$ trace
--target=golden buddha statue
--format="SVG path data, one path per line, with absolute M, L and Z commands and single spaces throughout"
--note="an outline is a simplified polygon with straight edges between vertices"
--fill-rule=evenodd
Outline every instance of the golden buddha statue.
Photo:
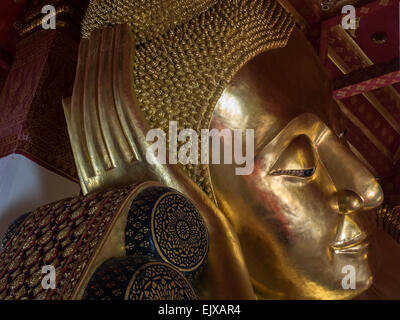
M 44 294 L 45 298 L 58 297 L 79 299 L 101 291 L 101 282 L 107 273 L 112 274 L 114 262 L 122 270 L 135 270 L 156 262 L 166 268 L 170 262 L 180 287 L 190 288 L 183 275 L 190 279 L 198 298 L 205 299 L 344 299 L 357 296 L 371 285 L 373 279 L 368 260 L 370 232 L 375 228 L 368 214 L 382 203 L 382 190 L 372 175 L 341 141 L 343 129 L 335 111 L 330 80 L 303 34 L 295 27 L 293 19 L 275 0 L 223 0 L 164 1 L 92 0 L 85 16 L 73 97 L 63 101 L 71 142 L 84 196 L 70 215 L 79 215 L 74 210 L 91 211 L 90 202 L 97 201 L 112 208 L 109 222 L 90 252 L 85 249 L 85 262 L 71 272 L 60 271 L 66 282 L 74 284 L 69 291 L 54 295 Z M 199 133 L 203 129 L 254 129 L 254 169 L 248 175 L 236 175 L 236 164 L 161 164 L 155 156 L 149 164 L 147 131 L 157 128 L 167 132 L 170 121 L 176 121 L 179 129 L 189 128 Z M 185 222 L 180 230 L 197 230 L 204 241 L 190 245 L 190 250 L 200 252 L 192 268 L 177 267 L 176 262 L 157 248 L 157 261 L 146 260 L 128 236 L 135 237 L 139 229 L 156 230 L 153 222 L 131 230 L 129 225 L 138 223 L 131 214 L 138 211 L 138 216 L 153 216 L 162 200 L 171 193 L 175 200 L 165 210 L 185 213 Z M 25 220 L 0 255 L 7 258 L 8 273 L 16 272 L 10 261 L 21 252 L 10 248 L 30 238 Z M 0 271 L 0 298 L 18 291 L 20 297 L 36 297 L 36 293 L 20 293 L 21 288 L 13 283 L 20 275 L 6 277 Z M 356 289 L 348 290 L 342 287 L 343 266 L 354 266 L 356 273 Z M 46 209 L 62 222 L 63 205 L 56 204 L 26 218 L 40 222 Z M 125 298 L 144 296 L 131 293 L 130 275 L 123 277 Z M 221 138 L 220 150 L 229 150 L 233 141 Z M 71 238 L 73 252 L 79 252 L 80 242 Z M 157 243 L 158 233 L 152 232 L 152 242 Z M 72 231 L 60 237 L 64 242 L 78 226 Z M 99 224 L 107 215 L 107 211 L 98 217 Z M 202 233 L 201 219 L 209 234 Z M 195 296 L 188 288 L 186 298 Z M 135 202 L 144 207 L 133 210 Z M 187 228 L 194 221 L 200 221 L 194 227 Z

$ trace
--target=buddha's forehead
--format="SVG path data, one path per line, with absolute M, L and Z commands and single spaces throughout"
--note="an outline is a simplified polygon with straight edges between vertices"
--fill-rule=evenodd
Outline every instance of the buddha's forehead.
M 223 92 L 217 103 L 212 116 L 211 127 L 219 128 L 244 129 L 255 129 L 256 146 L 260 138 L 264 140 L 275 136 L 291 121 L 303 113 L 313 114 L 328 125 L 332 124 L 332 97 L 331 80 L 322 67 L 314 50 L 301 34 L 295 30 L 288 43 L 287 47 L 264 52 L 252 59 L 237 72 Z

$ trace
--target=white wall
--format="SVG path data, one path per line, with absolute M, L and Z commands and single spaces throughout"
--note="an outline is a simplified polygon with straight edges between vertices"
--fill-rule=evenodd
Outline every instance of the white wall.
M 24 156 L 17 154 L 12 154 L 8 156 L 0 159 L 0 242 L 9 225 L 10 225 L 16 218 L 25 213 L 33 210 L 42 205 L 58 200 L 79 194 L 80 188 L 78 184 L 40 166 Z

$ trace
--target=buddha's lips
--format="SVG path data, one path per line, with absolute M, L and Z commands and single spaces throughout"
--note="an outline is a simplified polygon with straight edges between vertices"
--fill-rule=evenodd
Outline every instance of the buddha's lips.
M 331 243 L 330 247 L 336 251 L 342 251 L 340 252 L 347 251 L 359 251 L 354 249 L 360 249 L 363 247 L 368 246 L 367 236 L 365 233 L 361 233 L 361 234 L 347 241 L 335 241 Z M 360 248 L 360 245 L 364 245 L 362 246 Z
M 351 247 L 340 249 L 334 249 L 334 253 L 337 254 L 350 254 L 348 255 L 360 254 L 361 252 L 365 252 L 365 250 L 367 250 L 369 246 L 369 242 L 367 241 L 365 241 L 363 242 Z

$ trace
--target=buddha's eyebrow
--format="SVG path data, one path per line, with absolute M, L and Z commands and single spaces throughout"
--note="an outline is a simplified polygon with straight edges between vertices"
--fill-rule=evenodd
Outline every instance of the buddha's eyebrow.
M 308 136 L 303 134 L 301 135 L 292 137 L 288 145 L 280 151 L 276 161 L 275 162 L 267 175 L 275 176 L 282 175 L 294 176 L 304 178 L 311 177 L 314 173 L 316 169 L 316 160 L 313 154 L 314 147 L 313 143 Z M 286 160 L 293 158 L 293 157 L 297 158 L 299 162 L 291 163 L 286 163 Z M 300 146 L 298 143 L 294 145 L 296 141 L 300 142 Z M 303 150 L 303 152 L 298 153 L 299 150 Z M 311 155 L 311 159 L 307 157 Z M 307 152 L 311 152 L 310 154 Z M 301 158 L 297 157 L 300 156 Z
M 314 139 L 313 143 L 314 145 L 318 145 L 321 140 L 328 134 L 332 133 L 329 128 L 329 127 L 326 126 L 320 134 Z
M 271 175 L 274 165 L 279 160 L 280 156 L 289 145 L 294 136 L 304 134 L 309 138 L 312 146 L 318 148 L 318 145 L 323 138 L 331 132 L 329 127 L 319 118 L 313 114 L 305 113 L 307 114 L 301 114 L 294 118 L 276 134 L 275 134 L 273 138 L 260 144 L 260 147 L 257 148 L 256 156 L 259 160 L 264 159 L 265 170 L 267 175 Z M 304 170 L 316 168 L 316 163 L 312 164 L 310 162 L 310 165 L 304 168 Z M 284 168 L 288 170 L 296 170 L 299 168 Z M 280 168 L 276 169 L 280 171 Z M 286 145 L 285 141 L 288 142 Z
M 305 134 L 310 138 L 312 145 L 318 145 L 321 140 L 328 134 L 332 133 L 331 129 L 324 123 L 317 117 L 311 124 L 309 133 L 313 134 Z M 303 120 L 304 114 L 298 116 L 293 119 L 276 134 L 268 143 L 264 144 L 264 148 L 267 147 L 272 147 L 273 144 L 276 143 L 276 140 L 285 140 L 286 135 L 293 135 L 292 130 L 293 126 L 299 126 L 300 128 L 304 125 Z M 324 127 L 317 133 L 312 133 L 311 126 L 320 126 Z M 287 148 L 285 146 L 281 152 Z

